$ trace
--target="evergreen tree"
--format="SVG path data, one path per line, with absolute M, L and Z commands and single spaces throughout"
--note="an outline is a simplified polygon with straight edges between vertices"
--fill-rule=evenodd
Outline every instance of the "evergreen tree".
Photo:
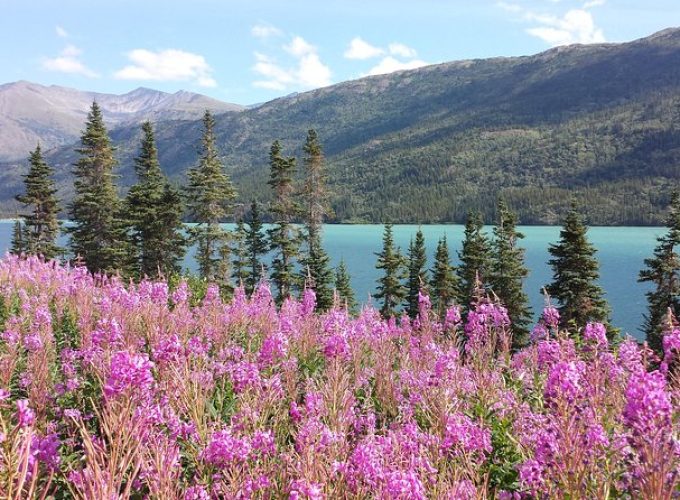
M 466 222 L 461 250 L 458 254 L 461 263 L 457 270 L 459 281 L 457 296 L 457 302 L 465 307 L 472 302 L 479 291 L 478 286 L 481 281 L 482 289 L 489 279 L 491 271 L 491 249 L 489 240 L 483 231 L 483 221 L 481 215 L 477 212 L 470 212 Z
M 39 144 L 31 154 L 29 158 L 30 168 L 28 174 L 24 176 L 25 194 L 15 196 L 17 201 L 32 207 L 31 213 L 25 217 L 25 233 L 24 250 L 28 253 L 41 255 L 47 259 L 52 259 L 62 252 L 56 242 L 60 229 L 60 225 L 57 217 L 59 210 L 59 205 L 56 195 L 57 191 L 52 177 L 53 169 L 45 162 Z
M 419 292 L 423 289 L 427 289 L 427 272 L 426 267 L 427 261 L 425 243 L 424 237 L 421 229 L 419 228 L 416 234 L 415 241 L 411 240 L 409 247 L 408 256 L 409 268 L 408 283 L 407 312 L 411 318 L 417 317 L 419 312 Z
M 203 132 L 201 141 L 200 158 L 197 166 L 188 171 L 188 186 L 186 190 L 187 206 L 189 213 L 196 224 L 189 231 L 191 242 L 197 246 L 196 256 L 200 276 L 205 279 L 218 282 L 225 289 L 230 288 L 229 255 L 229 232 L 220 226 L 232 212 L 236 192 L 219 157 L 214 129 L 215 121 L 211 113 L 206 110 L 203 119 Z
M 248 256 L 248 263 L 249 269 L 246 276 L 245 285 L 246 292 L 250 295 L 254 291 L 262 276 L 266 267 L 261 258 L 267 254 L 268 250 L 268 246 L 259 212 L 258 204 L 254 199 L 251 204 L 250 217 L 245 237 Z
M 406 278 L 404 259 L 399 249 L 394 246 L 392 223 L 385 224 L 383 239 L 383 248 L 381 252 L 374 254 L 379 258 L 375 267 L 385 273 L 378 280 L 377 292 L 373 294 L 373 297 L 382 301 L 380 312 L 384 318 L 388 318 L 394 315 L 406 296 L 407 290 L 402 281 Z
M 330 259 L 322 246 L 322 223 L 328 212 L 328 208 L 324 159 L 322 148 L 315 130 L 309 130 L 303 149 L 304 155 L 305 178 L 301 194 L 303 203 L 302 217 L 305 227 L 304 239 L 306 244 L 306 254 L 301 260 L 301 270 L 302 280 L 306 286 L 313 289 L 316 295 L 317 309 L 324 311 L 331 307 L 333 302 L 333 294 L 332 289 L 333 275 L 330 265 Z
M 513 348 L 517 349 L 524 346 L 528 343 L 529 327 L 531 320 L 531 312 L 528 302 L 528 298 L 523 289 L 523 283 L 529 272 L 524 263 L 524 249 L 517 246 L 518 240 L 524 238 L 523 234 L 517 231 L 517 216 L 509 210 L 506 204 L 502 200 L 498 202 L 498 219 L 497 224 L 494 228 L 493 253 L 493 260 L 489 282 L 493 291 L 507 309 L 513 328 Z
M 17 216 L 13 225 L 13 229 L 11 243 L 10 253 L 19 256 L 25 254 L 27 250 L 27 232 L 25 226 L 22 221 L 22 219 Z
M 351 288 L 350 276 L 347 270 L 344 259 L 341 260 L 335 271 L 335 290 L 339 299 L 340 299 L 350 313 L 354 311 L 357 305 L 352 287 Z
M 70 236 L 70 247 L 74 257 L 81 260 L 91 272 L 113 273 L 119 271 L 126 272 L 130 250 L 128 243 L 126 223 L 122 209 L 122 203 L 118 196 L 113 170 L 117 163 L 114 157 L 114 151 L 98 104 L 93 102 L 81 140 L 81 147 L 75 150 L 80 156 L 73 171 L 75 178 L 74 185 L 75 195 L 69 209 L 72 225 L 65 229 Z
M 275 141 L 271 146 L 270 155 L 270 178 L 268 182 L 274 193 L 274 199 L 270 209 L 273 220 L 272 228 L 268 230 L 271 251 L 275 252 L 272 262 L 272 280 L 277 291 L 276 302 L 280 304 L 289 297 L 296 279 L 295 270 L 295 260 L 299 253 L 299 237 L 297 229 L 293 224 L 293 220 L 299 211 L 293 196 L 294 192 L 293 178 L 296 168 L 295 157 L 283 158 L 279 141 Z
M 152 125 L 148 121 L 142 124 L 143 135 L 139 155 L 134 161 L 138 182 L 130 188 L 125 203 L 128 222 L 131 228 L 132 260 L 132 268 L 139 277 L 148 276 L 156 279 L 159 275 L 168 276 L 181 271 L 180 262 L 185 253 L 185 239 L 182 234 L 182 218 L 183 210 L 181 196 L 178 190 L 171 185 L 161 170 Z
M 560 233 L 560 243 L 550 245 L 549 252 L 552 258 L 548 261 L 553 270 L 553 282 L 545 288 L 550 296 L 558 301 L 561 326 L 566 327 L 570 325 L 583 328 L 587 322 L 597 322 L 608 323 L 609 310 L 606 302 L 603 297 L 603 290 L 598 286 L 597 281 L 599 277 L 599 264 L 595 257 L 596 250 L 587 238 L 587 226 L 573 202 L 572 207 L 568 213 L 563 227 Z
M 245 285 L 249 275 L 249 267 L 247 241 L 247 232 L 243 220 L 239 219 L 237 222 L 236 228 L 233 235 L 233 241 L 234 245 L 232 251 L 234 258 L 232 262 L 232 276 L 235 282 L 236 286 Z
M 680 192 L 675 192 L 672 197 L 669 213 L 665 222 L 669 231 L 656 239 L 658 243 L 654 250 L 654 256 L 644 260 L 646 268 L 640 272 L 638 281 L 652 283 L 655 287 L 647 293 L 648 309 L 643 327 L 648 342 L 651 348 L 661 355 L 662 351 L 662 340 L 664 331 L 669 329 L 667 322 L 669 309 L 676 318 L 680 316 Z
M 435 255 L 434 265 L 431 271 L 432 278 L 430 284 L 431 295 L 433 310 L 437 312 L 440 317 L 443 317 L 448 307 L 454 302 L 458 288 L 458 279 L 453 266 L 451 265 L 446 237 L 444 236 L 438 242 Z

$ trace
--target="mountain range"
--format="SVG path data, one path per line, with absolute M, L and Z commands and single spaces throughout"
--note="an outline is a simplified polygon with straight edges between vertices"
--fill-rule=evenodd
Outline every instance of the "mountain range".
M 0 85 L 0 160 L 24 159 L 27 153 L 39 141 L 45 149 L 72 144 L 77 141 L 92 102 L 96 100 L 102 109 L 109 127 L 134 126 L 146 119 L 161 121 L 199 118 L 207 107 L 217 112 L 242 110 L 241 106 L 222 102 L 199 94 L 183 91 L 172 94 L 145 88 L 139 88 L 123 95 L 117 95 L 83 91 L 59 86 L 45 86 L 25 81 Z
M 671 191 L 680 187 L 680 29 L 668 29 L 643 39 L 619 44 L 571 45 L 528 56 L 458 61 L 350 81 L 246 108 L 201 99 L 191 112 L 170 105 L 154 109 L 153 91 L 139 90 L 121 97 L 120 109 L 104 107 L 104 116 L 118 149 L 122 187 L 134 181 L 131 164 L 139 143 L 139 120 L 143 116 L 155 119 L 162 168 L 179 184 L 183 183 L 186 170 L 195 164 L 201 124 L 196 115 L 206 106 L 217 114 L 217 134 L 224 162 L 239 191 L 243 206 L 253 197 L 267 201 L 268 151 L 272 141 L 279 138 L 288 154 L 299 156 L 308 128 L 316 129 L 324 145 L 332 195 L 333 221 L 461 222 L 469 210 L 480 210 L 488 220 L 494 218 L 496 198 L 503 197 L 518 212 L 523 223 L 557 223 L 573 198 L 579 202 L 593 224 L 659 224 Z M 0 206 L 7 215 L 17 208 L 10 198 L 19 189 L 26 162 L 13 160 L 0 164 Z M 62 196 L 68 199 L 74 143 L 51 149 L 47 158 L 55 166 Z M 80 121 L 71 123 L 71 141 L 79 132 L 91 96 L 80 109 Z M 31 114 L 38 125 L 53 112 L 46 105 Z M 23 158 L 34 145 L 15 146 L 0 146 Z M 40 137 L 42 129 L 36 124 L 32 130 Z M 17 110 L 6 115 L 17 121 Z

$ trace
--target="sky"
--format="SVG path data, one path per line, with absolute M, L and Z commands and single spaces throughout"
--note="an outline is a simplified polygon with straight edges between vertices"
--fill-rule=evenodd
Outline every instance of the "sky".
M 555 46 L 573 43 L 624 42 L 647 36 L 662 29 L 680 26 L 680 0 L 323 0 L 161 0 L 0 0 L 0 83 L 26 80 L 46 85 L 57 85 L 101 92 L 122 94 L 143 86 L 169 92 L 184 90 L 205 94 L 224 101 L 245 104 L 259 103 L 287 94 L 309 90 L 360 77 L 454 60 L 534 54 Z

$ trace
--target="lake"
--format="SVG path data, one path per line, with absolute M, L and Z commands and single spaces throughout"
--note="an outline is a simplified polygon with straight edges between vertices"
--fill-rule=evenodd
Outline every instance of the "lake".
M 591 227 L 588 234 L 590 240 L 598 250 L 597 257 L 600 262 L 601 279 L 600 283 L 612 308 L 612 319 L 614 324 L 638 339 L 643 338 L 639 331 L 646 308 L 645 292 L 649 289 L 649 285 L 637 283 L 637 276 L 645 258 L 651 256 L 657 237 L 665 232 L 665 228 L 655 227 Z M 352 276 L 352 283 L 358 300 L 363 303 L 370 300 L 369 296 L 374 290 L 378 272 L 374 267 L 376 259 L 374 253 L 381 251 L 383 227 L 379 225 L 325 225 L 324 230 L 324 244 L 335 266 L 343 257 Z M 520 243 L 526 250 L 526 261 L 530 274 L 525 282 L 525 289 L 535 313 L 539 314 L 545 302 L 540 289 L 551 280 L 552 274 L 547 262 L 549 258 L 548 245 L 558 241 L 560 226 L 523 226 L 519 228 L 526 236 Z M 462 240 L 464 227 L 460 225 L 423 225 L 422 229 L 427 243 L 429 264 L 431 265 L 437 241 L 441 236 L 446 235 L 454 263 Z M 410 238 L 414 237 L 419 225 L 394 225 L 394 241 L 405 252 L 408 247 Z M 4 254 L 11 243 L 12 221 L 0 221 L 0 252 Z M 184 264 L 189 270 L 195 265 L 190 258 Z

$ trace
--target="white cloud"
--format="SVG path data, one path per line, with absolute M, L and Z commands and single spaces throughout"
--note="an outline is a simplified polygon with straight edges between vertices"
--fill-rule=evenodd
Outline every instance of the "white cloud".
M 291 39 L 290 43 L 283 45 L 282 49 L 295 59 L 294 64 L 288 67 L 283 66 L 271 57 L 255 51 L 256 61 L 252 68 L 261 78 L 253 82 L 253 86 L 274 90 L 299 89 L 311 89 L 331 85 L 331 69 L 322 62 L 315 47 L 298 35 Z
M 282 35 L 283 34 L 281 30 L 271 25 L 264 23 L 259 23 L 251 28 L 251 33 L 255 38 L 265 39 Z
M 115 72 L 114 76 L 119 79 L 132 80 L 177 81 L 190 81 L 202 87 L 216 87 L 217 83 L 212 76 L 212 69 L 202 55 L 175 49 L 169 49 L 156 52 L 144 49 L 135 49 L 126 54 L 132 63 Z
M 384 54 L 385 53 L 384 49 L 371 45 L 359 37 L 356 37 L 351 40 L 348 48 L 344 53 L 344 57 L 348 59 L 361 60 L 370 59 Z
M 75 74 L 91 78 L 98 78 L 98 74 L 85 66 L 85 64 L 79 59 L 82 52 L 79 48 L 73 45 L 69 44 L 62 51 L 59 56 L 52 58 L 45 58 L 42 62 L 42 68 L 52 71 L 70 74 Z
M 508 12 L 515 13 L 519 13 L 523 11 L 523 8 L 519 5 L 515 4 L 511 4 L 503 1 L 496 2 L 496 6 Z
M 412 58 L 416 57 L 417 53 L 414 49 L 405 45 L 401 43 L 398 43 L 391 43 L 388 47 L 389 53 L 395 56 L 400 56 L 406 58 Z
M 574 9 L 569 11 L 562 17 L 539 15 L 528 12 L 526 16 L 528 20 L 539 23 L 541 25 L 526 30 L 530 35 L 535 36 L 541 39 L 552 46 L 556 46 L 575 43 L 600 43 L 606 41 L 602 30 L 596 26 L 593 18 L 590 12 L 582 9 Z
M 68 38 L 69 36 L 68 32 L 62 27 L 58 25 L 55 27 L 55 31 L 58 37 L 63 38 Z
M 408 61 L 400 61 L 391 56 L 388 56 L 384 58 L 375 66 L 362 76 L 378 75 L 390 73 L 395 71 L 419 68 L 428 64 L 424 61 L 416 59 Z
M 316 53 L 316 48 L 310 44 L 300 36 L 295 36 L 288 45 L 284 45 L 284 50 L 290 54 L 296 57 L 303 57 L 310 54 Z
M 534 24 L 534 26 L 526 29 L 527 33 L 540 39 L 552 46 L 556 46 L 577 43 L 587 44 L 592 43 L 601 43 L 606 41 L 603 31 L 596 24 L 592 15 L 588 9 L 605 4 L 606 0 L 586 0 L 581 9 L 571 9 L 561 16 L 536 12 L 525 8 L 518 3 L 510 3 L 500 0 L 495 5 L 506 12 L 517 14 L 522 21 Z M 552 0 L 551 3 L 558 3 L 558 1 Z

